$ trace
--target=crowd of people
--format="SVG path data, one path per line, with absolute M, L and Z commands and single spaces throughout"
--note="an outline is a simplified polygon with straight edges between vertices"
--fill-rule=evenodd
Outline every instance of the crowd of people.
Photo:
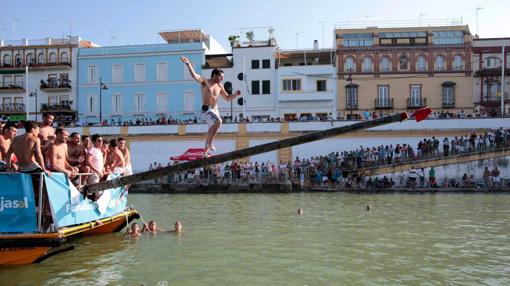
M 132 173 L 130 154 L 124 138 L 112 139 L 108 141 L 104 140 L 102 136 L 95 134 L 91 136 L 79 134 L 75 132 L 69 134 L 68 130 L 62 127 L 53 128 L 54 114 L 47 112 L 42 115 L 42 122 L 38 124 L 32 120 L 23 123 L 25 134 L 17 136 L 17 126 L 11 123 L 0 124 L 0 171 L 14 171 L 32 174 L 44 172 L 50 175 L 52 171 L 65 174 L 74 184 L 79 185 L 97 183 L 104 180 L 110 175 L 128 175 Z
M 217 183 L 282 183 L 291 180 L 302 185 L 323 186 L 352 187 L 356 186 L 369 188 L 376 187 L 410 186 L 425 187 L 458 187 L 479 186 L 473 175 L 466 175 L 462 178 L 450 178 L 440 183 L 436 181 L 434 169 L 421 170 L 409 169 L 406 175 L 400 176 L 396 183 L 392 177 L 370 178 L 365 175 L 366 168 L 410 162 L 435 157 L 453 156 L 465 153 L 488 150 L 510 146 L 510 129 L 500 129 L 490 130 L 481 134 L 472 133 L 468 135 L 439 138 L 435 137 L 421 139 L 415 146 L 405 143 L 393 145 L 383 145 L 371 147 L 362 147 L 349 151 L 338 152 L 302 159 L 297 156 L 293 162 L 282 162 L 275 164 L 269 161 L 265 162 L 238 162 L 218 164 L 181 173 L 171 175 L 166 178 L 166 183 L 198 183 L 202 182 Z M 482 181 L 483 186 L 500 186 L 500 172 L 497 167 L 487 172 Z M 154 162 L 149 168 L 160 168 L 163 164 Z M 425 180 L 427 174 L 429 179 Z

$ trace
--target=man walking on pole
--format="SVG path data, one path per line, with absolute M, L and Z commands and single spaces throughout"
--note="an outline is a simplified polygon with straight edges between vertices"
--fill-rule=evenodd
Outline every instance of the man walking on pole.
M 187 66 L 192 78 L 201 84 L 202 98 L 202 114 L 209 127 L 208 134 L 205 144 L 204 156 L 209 158 L 209 150 L 215 151 L 213 141 L 222 123 L 221 117 L 219 113 L 217 105 L 220 95 L 227 101 L 231 101 L 242 93 L 238 90 L 234 94 L 228 95 L 221 83 L 223 79 L 223 70 L 214 68 L 209 79 L 205 79 L 203 78 L 195 72 L 188 58 L 182 56 L 181 59 L 183 63 Z

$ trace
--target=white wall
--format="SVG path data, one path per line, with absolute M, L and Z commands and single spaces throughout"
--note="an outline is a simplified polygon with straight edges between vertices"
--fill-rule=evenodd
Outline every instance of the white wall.
M 172 142 L 168 141 L 135 141 L 130 143 L 133 171 L 136 172 L 144 171 L 148 169 L 150 163 L 156 162 L 161 163 L 166 166 L 172 156 L 177 156 L 183 154 L 188 148 L 204 148 L 204 140 L 195 140 L 193 141 L 176 141 Z M 218 154 L 233 151 L 235 150 L 235 140 L 215 140 L 214 143 L 217 149 L 215 152 L 211 152 L 211 154 Z

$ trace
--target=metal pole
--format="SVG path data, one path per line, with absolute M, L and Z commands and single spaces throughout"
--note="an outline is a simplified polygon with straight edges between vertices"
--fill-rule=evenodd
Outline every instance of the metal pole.
M 501 116 L 504 117 L 505 113 L 504 106 L 505 108 L 505 68 L 506 64 L 505 49 L 505 45 L 503 45 L 502 48 L 502 64 L 501 87 Z
M 29 103 L 28 105 L 29 98 L 29 94 L 28 77 L 28 65 L 26 65 L 25 68 L 25 90 L 26 88 L 25 95 L 26 101 L 25 105 L 26 119 L 24 120 L 29 120 Z
M 38 111 L 38 92 L 36 88 L 35 92 L 34 96 L 35 94 L 35 120 L 37 123 Z
M 100 76 L 99 87 L 99 109 L 100 107 L 99 114 L 99 126 L 103 125 L 102 124 L 102 80 Z

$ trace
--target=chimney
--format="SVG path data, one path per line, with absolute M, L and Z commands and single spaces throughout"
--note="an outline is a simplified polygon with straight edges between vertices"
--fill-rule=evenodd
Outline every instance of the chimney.
M 319 47 L 318 40 L 314 40 L 313 46 L 313 50 L 319 50 Z

